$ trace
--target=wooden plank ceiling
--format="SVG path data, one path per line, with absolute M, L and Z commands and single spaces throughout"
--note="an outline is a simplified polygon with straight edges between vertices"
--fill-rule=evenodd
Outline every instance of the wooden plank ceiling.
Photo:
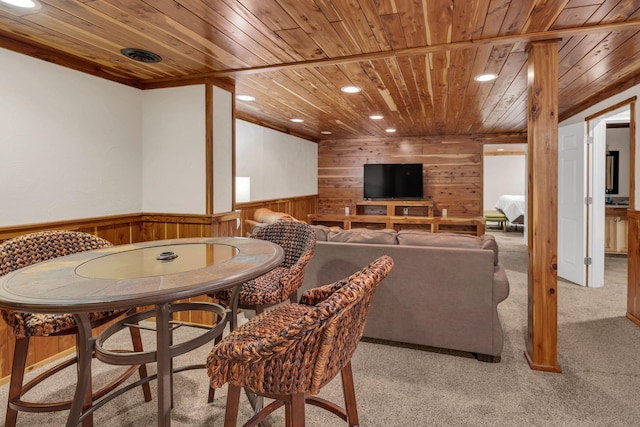
M 152 0 L 138 1 L 112 0 L 39 0 L 40 8 L 31 11 L 0 3 L 0 46 L 140 88 L 151 88 L 196 81 L 204 77 L 233 77 L 236 81 L 236 93 L 255 96 L 254 102 L 236 101 L 237 116 L 314 140 L 387 137 L 386 128 L 396 128 L 395 136 L 460 135 L 492 134 L 509 136 L 527 131 L 526 45 L 533 40 L 558 39 L 560 64 L 559 97 L 561 119 L 640 81 L 640 0 L 194 0 Z M 157 64 L 136 62 L 119 54 L 124 47 L 146 49 L 163 57 Z M 489 83 L 475 82 L 474 75 L 494 72 L 499 78 Z M 339 89 L 347 84 L 362 87 L 360 94 L 344 94 Z M 370 120 L 372 113 L 384 116 L 383 120 Z M 302 118 L 303 123 L 292 123 L 291 118 Z

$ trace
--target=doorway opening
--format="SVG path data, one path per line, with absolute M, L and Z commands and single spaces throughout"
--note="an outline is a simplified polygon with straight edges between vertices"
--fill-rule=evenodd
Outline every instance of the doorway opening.
M 622 123 L 628 123 L 629 129 L 635 129 L 635 103 L 633 98 L 585 118 L 584 122 L 571 124 L 560 127 L 558 143 L 559 153 L 558 218 L 558 277 L 583 286 L 599 287 L 604 285 L 605 256 L 606 239 L 619 238 L 623 243 L 628 232 L 620 215 L 614 214 L 611 222 L 605 219 L 605 209 L 610 210 L 616 209 L 620 212 L 633 203 L 633 176 L 634 160 L 632 154 L 624 154 L 625 159 L 613 148 L 628 148 L 628 153 L 635 153 L 635 140 L 632 132 L 628 132 L 620 144 L 614 147 L 607 137 L 607 129 L 623 129 Z M 626 178 L 622 178 L 628 186 L 628 194 L 620 194 L 622 187 L 620 174 L 621 164 L 625 163 Z M 612 182 L 616 179 L 615 155 L 607 162 L 607 148 L 618 153 L 617 183 Z
M 506 232 L 517 231 L 526 235 L 526 222 L 524 213 L 526 212 L 526 185 L 527 181 L 526 160 L 527 144 L 484 144 L 483 149 L 483 210 L 488 229 L 498 229 Z M 509 212 L 500 211 L 501 205 L 505 199 L 509 201 L 521 197 L 525 200 L 522 206 L 514 204 Z M 502 218 L 507 219 L 501 224 Z M 492 218 L 492 213 L 496 214 Z

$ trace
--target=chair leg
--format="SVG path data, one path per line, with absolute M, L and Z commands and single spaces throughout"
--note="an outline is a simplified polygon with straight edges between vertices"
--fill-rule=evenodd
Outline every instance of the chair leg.
M 207 403 L 212 403 L 215 399 L 215 389 L 210 386 L 209 389 L 208 398 Z M 217 344 L 222 340 L 223 335 L 221 332 L 221 334 L 215 337 L 214 340 L 214 346 Z M 218 316 L 216 316 L 216 324 L 224 320 L 224 319 Z
M 28 352 L 29 342 L 29 338 L 20 338 L 15 340 L 15 347 L 8 396 L 7 408 L 5 422 L 5 427 L 14 427 L 16 424 L 18 411 L 11 408 L 10 402 L 13 400 L 19 400 L 22 392 L 22 386 L 24 378 L 24 374 Z
M 136 352 L 141 352 L 145 350 L 143 348 L 141 334 L 139 329 L 135 327 L 131 327 L 129 328 L 132 341 L 133 349 Z M 145 402 L 150 402 L 152 398 L 149 382 L 142 385 L 144 398 Z M 141 380 L 148 376 L 147 370 L 145 364 L 141 364 L 138 369 Z
M 291 400 L 285 403 L 286 419 L 286 427 L 305 427 L 305 396 L 304 392 L 291 395 Z
M 236 427 L 239 405 L 241 387 L 230 384 L 228 386 L 227 402 L 226 405 L 224 427 Z
M 349 361 L 341 371 L 341 376 L 343 387 L 343 391 L 345 402 L 345 408 L 348 420 L 348 426 L 353 427 L 359 425 L 355 392 L 351 362 Z

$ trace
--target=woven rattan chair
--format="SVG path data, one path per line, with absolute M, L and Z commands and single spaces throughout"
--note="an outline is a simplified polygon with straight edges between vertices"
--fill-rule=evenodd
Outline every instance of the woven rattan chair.
M 76 322 L 71 314 L 51 314 L 29 313 L 0 310 L 0 314 L 16 339 L 8 397 L 6 417 L 6 427 L 15 426 L 18 412 L 50 412 L 70 409 L 72 401 L 44 402 L 30 402 L 22 400 L 24 394 L 42 381 L 59 371 L 77 362 L 77 357 L 62 362 L 23 385 L 30 338 L 77 334 Z M 87 233 L 70 231 L 46 231 L 16 237 L 0 244 L 0 275 L 4 275 L 24 267 L 47 260 L 79 252 L 112 246 L 108 241 Z M 143 365 L 130 367 L 114 381 L 94 393 L 90 389 L 84 403 L 86 407 L 116 387 L 138 369 L 142 379 L 147 376 L 146 367 Z M 105 311 L 88 314 L 94 328 L 125 314 L 125 311 Z M 140 332 L 137 328 L 130 328 L 134 351 L 143 351 Z M 143 388 L 145 400 L 150 402 L 151 396 L 149 385 L 144 383 Z M 83 425 L 91 425 L 93 420 L 89 416 Z
M 239 308 L 255 310 L 258 315 L 266 308 L 286 301 L 297 302 L 297 291 L 302 284 L 306 267 L 315 252 L 316 238 L 314 231 L 305 223 L 294 221 L 280 221 L 275 223 L 260 227 L 249 237 L 272 242 L 282 247 L 284 252 L 284 260 L 278 267 L 250 281 L 243 283 L 240 291 L 239 302 Z M 228 306 L 231 298 L 232 290 L 225 290 L 217 293 L 212 296 Z
M 256 314 L 262 313 L 265 308 L 284 302 L 288 300 L 293 303 L 297 302 L 297 291 L 303 282 L 305 269 L 315 252 L 316 240 L 315 232 L 306 224 L 298 221 L 280 221 L 260 227 L 249 237 L 269 241 L 282 247 L 284 252 L 284 260 L 278 267 L 254 279 L 242 284 L 238 304 L 239 308 L 255 310 Z M 221 304 L 231 307 L 232 290 L 224 290 L 211 295 L 215 299 L 219 300 Z M 208 402 L 212 402 L 215 397 L 215 388 L 210 388 Z M 234 312 L 233 328 L 237 323 L 237 313 Z M 216 342 L 220 342 L 221 336 L 216 338 Z
M 322 287 L 309 290 L 303 294 L 299 304 L 287 304 L 257 316 L 231 333 L 214 346 L 207 359 L 207 367 L 211 387 L 217 388 L 228 382 L 229 386 L 224 427 L 235 427 L 236 423 L 241 389 L 275 400 L 250 419 L 244 426 L 254 426 L 264 420 L 270 413 L 284 405 L 287 426 L 304 426 L 305 402 L 330 411 L 339 416 L 351 426 L 356 426 L 359 422 L 350 360 L 362 335 L 367 315 L 377 286 L 393 268 L 393 259 L 384 255 L 360 271 L 343 280 Z M 345 409 L 316 396 L 322 387 L 331 381 L 338 373 L 341 373 L 345 403 Z

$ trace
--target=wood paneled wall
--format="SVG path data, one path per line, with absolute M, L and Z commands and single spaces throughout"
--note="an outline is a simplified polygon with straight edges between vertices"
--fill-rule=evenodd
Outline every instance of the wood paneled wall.
M 106 239 L 115 245 L 132 243 L 142 241 L 142 214 L 130 214 L 113 216 L 53 222 L 4 227 L 0 227 L 0 242 L 16 236 L 36 232 L 50 230 L 68 230 L 81 231 L 93 234 Z
M 253 220 L 255 211 L 260 208 L 266 208 L 274 211 L 287 213 L 297 219 L 302 220 L 306 220 L 308 214 L 318 213 L 318 195 L 305 196 L 283 199 L 277 199 L 260 201 L 237 204 L 237 208 L 241 211 L 241 235 L 244 236 L 251 232 L 245 228 L 245 219 Z
M 437 137 L 405 138 L 377 138 L 342 141 L 338 140 L 328 140 L 319 142 L 318 161 L 318 177 L 319 213 L 343 213 L 345 206 L 350 206 L 353 212 L 355 202 L 363 200 L 363 165 L 367 163 L 423 163 L 424 199 L 434 202 L 434 215 L 440 216 L 443 208 L 448 209 L 448 216 L 469 217 L 482 216 L 482 148 L 484 139 L 476 137 L 456 137 L 455 138 Z
M 191 237 L 228 236 L 238 236 L 237 220 L 240 216 L 239 211 L 220 215 L 163 214 L 148 214 L 142 213 L 72 220 L 4 227 L 0 227 L 0 242 L 19 235 L 48 230 L 72 230 L 90 233 L 106 239 L 115 245 L 134 243 L 145 241 Z
M 197 237 L 230 237 L 239 235 L 239 230 L 237 226 L 237 220 L 240 216 L 239 211 L 230 213 L 215 215 L 203 215 L 199 216 L 193 215 L 142 215 L 142 233 L 143 241 L 147 241 L 180 238 Z

